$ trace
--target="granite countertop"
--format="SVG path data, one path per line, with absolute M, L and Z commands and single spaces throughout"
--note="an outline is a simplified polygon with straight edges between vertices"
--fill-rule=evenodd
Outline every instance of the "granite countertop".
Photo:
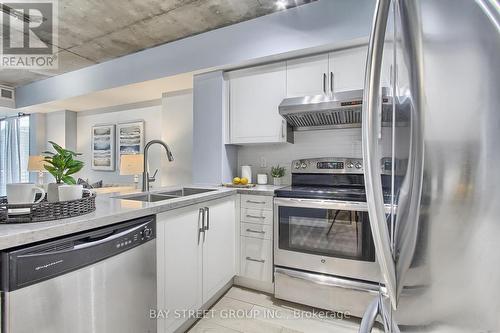
M 16 224 L 8 224 L 0 225 L 0 250 L 5 249 L 88 230 L 132 219 L 155 214 L 174 209 L 237 194 L 274 195 L 274 190 L 280 187 L 268 185 L 259 185 L 250 189 L 243 189 L 227 188 L 220 186 L 189 185 L 171 187 L 155 188 L 150 192 L 175 190 L 184 187 L 194 187 L 215 189 L 213 191 L 157 202 L 145 202 L 120 199 L 115 197 L 123 195 L 123 193 L 113 193 L 98 195 L 96 199 L 96 210 L 92 213 L 72 218 L 45 222 Z

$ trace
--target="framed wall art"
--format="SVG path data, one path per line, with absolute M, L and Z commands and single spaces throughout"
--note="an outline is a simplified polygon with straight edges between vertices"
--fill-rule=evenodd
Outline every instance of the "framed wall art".
M 91 167 L 93 170 L 110 171 L 115 171 L 115 124 L 104 124 L 102 125 L 94 125 L 92 128 L 92 152 Z

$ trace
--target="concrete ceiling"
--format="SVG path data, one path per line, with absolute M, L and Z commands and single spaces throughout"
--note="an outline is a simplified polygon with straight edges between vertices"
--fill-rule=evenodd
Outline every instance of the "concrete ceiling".
M 283 9 L 276 5 L 278 0 L 105 0 L 59 0 L 59 33 L 57 49 L 59 68 L 55 70 L 34 70 L 6 69 L 0 70 L 0 84 L 15 87 L 56 75 L 71 71 L 172 41 L 265 15 Z M 317 0 L 279 0 L 286 1 L 287 9 Z

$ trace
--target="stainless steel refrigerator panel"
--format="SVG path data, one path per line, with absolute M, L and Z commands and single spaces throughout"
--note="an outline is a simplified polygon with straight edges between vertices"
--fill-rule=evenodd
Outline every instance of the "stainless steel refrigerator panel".
M 411 101 L 422 100 L 416 105 L 418 119 L 422 120 L 422 137 L 416 139 L 424 142 L 421 199 L 418 218 L 408 220 L 423 234 L 418 235 L 412 263 L 428 265 L 431 273 L 428 292 L 421 301 L 422 305 L 427 304 L 418 315 L 431 324 L 457 327 L 468 332 L 499 330 L 500 301 L 494 295 L 500 294 L 500 268 L 496 263 L 500 262 L 498 206 L 500 199 L 500 150 L 498 146 L 500 139 L 500 56 L 499 6 L 497 1 L 416 0 L 398 2 L 400 9 L 400 22 L 402 51 L 401 58 L 407 63 Z M 404 251 L 409 239 L 400 232 L 397 241 L 399 251 Z M 404 276 L 404 265 L 398 263 L 399 276 Z M 414 202 L 420 198 L 411 193 L 409 200 Z M 407 308 L 401 307 L 397 312 L 404 312 Z

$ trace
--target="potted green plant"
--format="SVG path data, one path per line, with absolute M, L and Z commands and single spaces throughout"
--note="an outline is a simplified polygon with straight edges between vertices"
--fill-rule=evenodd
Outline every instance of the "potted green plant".
M 286 170 L 286 168 L 279 165 L 275 166 L 274 165 L 271 169 L 271 175 L 273 178 L 273 182 L 275 186 L 280 186 L 282 183 L 281 178 L 284 177 Z
M 56 153 L 48 151 L 43 152 L 45 165 L 44 168 L 54 177 L 56 182 L 48 184 L 47 195 L 47 200 L 50 202 L 54 202 L 59 201 L 58 189 L 61 184 L 76 185 L 76 180 L 71 175 L 76 173 L 82 169 L 85 164 L 82 162 L 73 158 L 82 154 L 80 154 L 64 148 L 52 141 L 49 141 Z

